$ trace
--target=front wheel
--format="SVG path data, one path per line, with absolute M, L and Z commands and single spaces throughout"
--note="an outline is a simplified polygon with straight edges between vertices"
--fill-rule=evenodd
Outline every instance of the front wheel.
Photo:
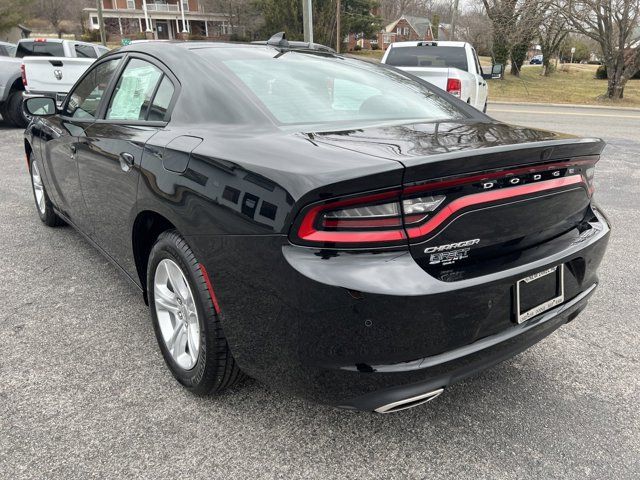
M 237 382 L 243 376 L 231 353 L 222 329 L 219 317 L 202 268 L 184 239 L 174 230 L 161 233 L 152 250 L 148 261 L 147 280 L 147 289 L 152 320 L 159 347 L 166 363 L 175 378 L 185 387 L 194 393 L 202 395 L 221 391 Z
M 64 224 L 63 220 L 55 213 L 53 206 L 47 194 L 43 181 L 40 168 L 40 163 L 36 160 L 32 160 L 30 165 L 32 186 L 36 206 L 40 220 L 48 226 L 53 227 Z

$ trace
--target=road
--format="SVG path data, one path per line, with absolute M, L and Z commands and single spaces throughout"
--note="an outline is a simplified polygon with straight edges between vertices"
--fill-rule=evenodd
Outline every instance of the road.
M 640 313 L 638 248 L 640 235 L 640 114 L 605 110 L 495 105 L 488 112 L 503 121 L 605 138 L 609 142 L 596 173 L 598 201 L 610 216 L 614 228 L 608 254 L 601 268 L 601 285 L 586 311 L 579 318 L 518 357 L 448 389 L 444 396 L 426 406 L 387 416 L 340 411 L 291 397 L 250 379 L 219 398 L 196 398 L 180 388 L 168 372 L 157 349 L 146 306 L 119 273 L 71 228 L 44 228 L 36 215 L 23 156 L 20 131 L 0 128 L 0 274 L 3 279 L 0 315 L 0 479 L 178 478 L 201 479 L 231 478 L 470 479 L 633 479 L 640 473 Z

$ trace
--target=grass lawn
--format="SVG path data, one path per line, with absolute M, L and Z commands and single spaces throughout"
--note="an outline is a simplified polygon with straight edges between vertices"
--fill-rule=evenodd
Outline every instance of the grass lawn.
M 489 101 L 507 101 L 549 103 L 561 103 L 607 105 L 634 107 L 640 107 L 640 80 L 631 80 L 627 83 L 624 94 L 625 98 L 620 102 L 612 102 L 597 98 L 606 92 L 607 84 L 606 80 L 597 80 L 593 77 L 598 66 L 572 64 L 566 69 L 561 67 L 549 77 L 544 77 L 540 75 L 542 67 L 536 66 L 523 68 L 520 79 L 506 72 L 504 80 L 489 80 Z
M 368 60 L 376 61 L 380 62 L 385 52 L 382 50 L 362 50 L 360 51 L 343 52 L 343 53 Z

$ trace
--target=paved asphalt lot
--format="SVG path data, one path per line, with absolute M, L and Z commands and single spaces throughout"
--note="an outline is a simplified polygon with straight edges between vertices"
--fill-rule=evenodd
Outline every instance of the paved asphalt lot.
M 0 274 L 3 279 L 0 315 L 0 478 L 327 478 L 510 479 L 514 478 L 637 479 L 640 471 L 640 314 L 638 249 L 640 233 L 640 112 L 505 105 L 493 105 L 489 113 L 505 121 L 585 135 L 602 135 L 609 143 L 596 174 L 599 204 L 607 211 L 614 226 L 609 252 L 601 269 L 601 285 L 587 310 L 576 320 L 518 357 L 451 388 L 438 400 L 420 408 L 386 416 L 339 411 L 288 396 L 250 380 L 220 398 L 196 398 L 181 389 L 164 366 L 155 341 L 146 306 L 121 275 L 71 228 L 48 229 L 37 218 L 23 156 L 21 131 L 0 127 Z

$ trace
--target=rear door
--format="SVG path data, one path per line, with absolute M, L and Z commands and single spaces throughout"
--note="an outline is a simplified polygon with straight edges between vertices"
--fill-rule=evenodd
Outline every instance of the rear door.
M 87 204 L 94 226 L 93 239 L 129 273 L 135 276 L 135 269 L 132 255 L 130 226 L 135 207 L 141 160 L 147 141 L 166 125 L 172 100 L 176 91 L 177 79 L 162 65 L 148 57 L 132 53 L 128 59 L 107 100 L 102 104 L 100 118 L 86 130 L 86 141 L 78 152 L 78 166 L 80 179 Z

